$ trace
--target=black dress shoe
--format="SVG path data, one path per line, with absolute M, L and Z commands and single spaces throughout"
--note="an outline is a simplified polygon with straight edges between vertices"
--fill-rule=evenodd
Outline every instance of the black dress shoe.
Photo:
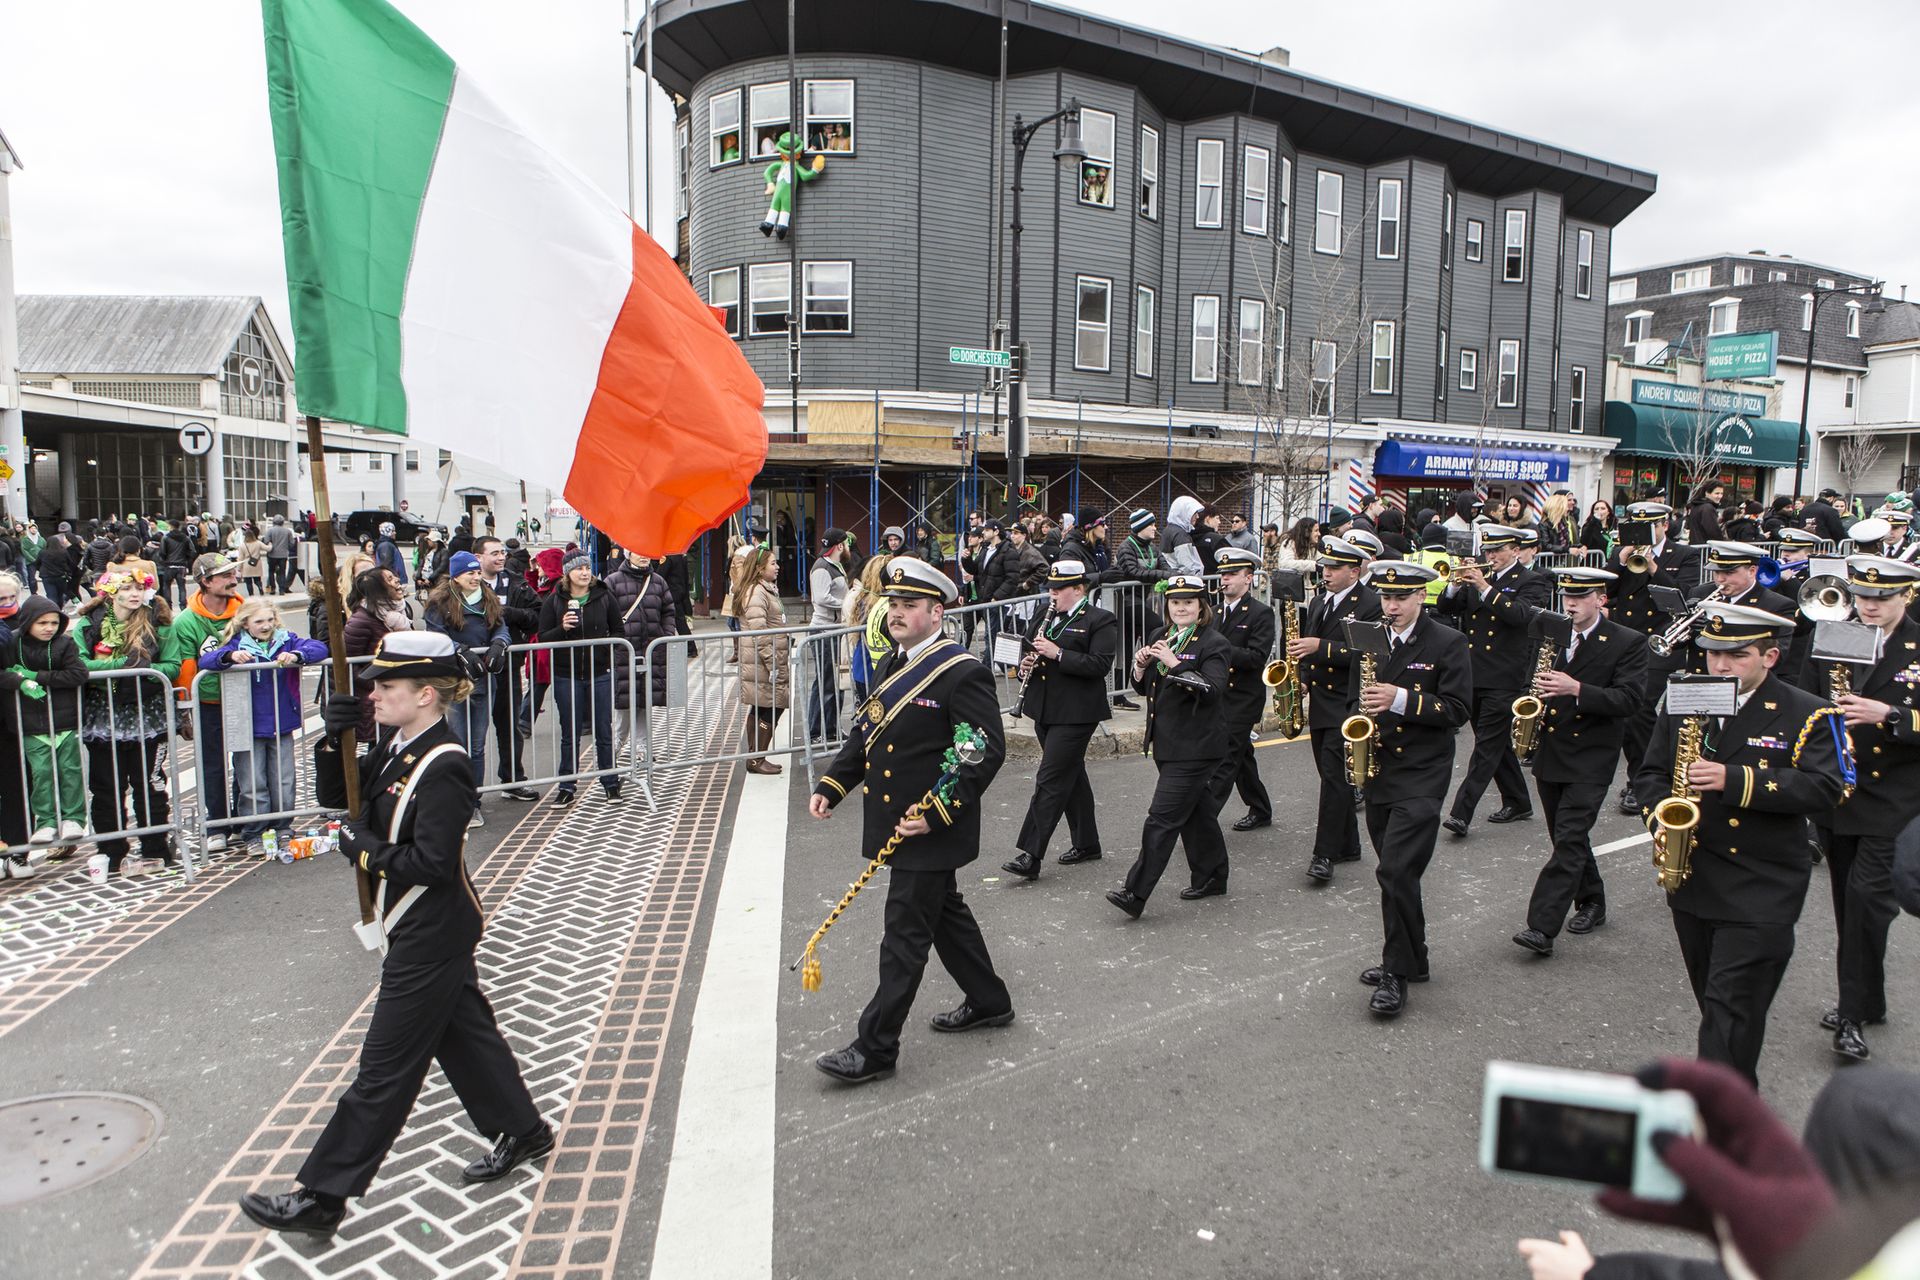
M 982 1027 L 998 1027 L 1007 1025 L 1014 1021 L 1015 1014 L 1012 1009 L 993 1014 L 983 1013 L 965 1002 L 953 1010 L 933 1015 L 929 1024 L 934 1031 L 946 1033 L 959 1033 Z
M 846 1084 L 861 1084 L 889 1077 L 895 1073 L 892 1064 L 881 1065 L 871 1062 L 856 1046 L 850 1045 L 845 1048 L 821 1055 L 814 1064 L 818 1070 Z
M 1604 906 L 1590 904 L 1578 908 L 1573 915 L 1567 927 L 1569 932 L 1576 934 L 1586 934 L 1605 923 L 1607 918 Z
M 1542 957 L 1551 957 L 1553 950 L 1552 940 L 1538 930 L 1527 928 L 1515 934 L 1512 939 L 1514 943 Z
M 1100 850 L 1087 850 L 1076 848 L 1070 848 L 1057 859 L 1059 865 L 1071 865 L 1083 862 L 1099 860 L 1103 857 Z
M 1841 1023 L 1840 1011 L 1836 1008 L 1829 1010 L 1821 1019 L 1819 1024 L 1821 1028 L 1830 1032 L 1837 1031 Z M 1864 1019 L 1860 1026 L 1884 1025 L 1886 1018 L 1883 1016 Z
M 1308 877 L 1319 882 L 1329 882 L 1333 879 L 1332 863 L 1324 857 L 1316 856 L 1311 859 L 1307 872 Z
M 505 799 L 520 802 L 533 802 L 538 800 L 539 794 L 535 789 L 523 786 L 515 786 L 505 789 L 500 793 Z
M 1841 1057 L 1854 1061 L 1866 1061 L 1870 1056 L 1870 1050 L 1864 1038 L 1860 1024 L 1851 1020 L 1841 1019 L 1835 1033 L 1832 1046 L 1834 1052 Z
M 1189 887 L 1180 891 L 1178 896 L 1183 900 L 1196 900 L 1212 896 L 1224 896 L 1227 891 L 1227 883 L 1225 877 L 1213 877 L 1199 885 Z
M 1250 812 L 1232 824 L 1232 831 L 1247 831 L 1271 826 L 1271 817 L 1258 817 Z
M 1105 899 L 1134 919 L 1138 919 L 1142 913 L 1147 900 L 1126 889 L 1119 889 L 1106 892 Z
M 1531 819 L 1533 815 L 1532 809 L 1507 805 L 1502 807 L 1489 816 L 1487 820 L 1491 823 L 1502 824 Z
M 1383 972 L 1379 966 L 1372 966 L 1362 971 L 1360 975 L 1360 981 L 1365 985 L 1378 987 Z M 1425 973 L 1407 975 L 1405 980 L 1410 983 L 1424 983 L 1429 981 L 1430 974 Z
M 1442 827 L 1456 837 L 1465 837 L 1469 831 L 1469 824 L 1467 820 L 1452 816 L 1449 816 L 1442 821 Z
M 1331 862 L 1336 865 L 1344 863 L 1361 861 L 1362 855 L 1357 849 L 1354 852 L 1330 859 Z
M 336 1197 L 325 1196 L 301 1187 L 290 1193 L 270 1195 L 250 1192 L 241 1197 L 240 1206 L 244 1214 L 255 1223 L 272 1230 L 307 1234 L 324 1238 L 333 1236 L 344 1216 L 344 1201 Z
M 1401 1013 L 1406 1005 L 1406 982 L 1400 975 L 1382 974 L 1369 1003 L 1370 1012 L 1383 1017 L 1394 1017 Z
M 520 1164 L 539 1158 L 551 1152 L 555 1144 L 555 1135 L 551 1126 L 543 1123 L 538 1131 L 530 1135 L 519 1136 L 503 1135 L 489 1154 L 466 1166 L 462 1173 L 463 1180 L 469 1183 L 490 1182 L 502 1178 Z
M 1037 879 L 1041 868 L 1040 859 L 1025 851 L 1021 851 L 1012 859 L 1002 864 L 1002 870 L 1014 875 L 1030 881 Z
M 1631 786 L 1626 786 L 1621 789 L 1618 805 L 1618 811 L 1623 814 L 1637 817 L 1640 813 L 1640 807 L 1636 794 Z
M 1112 706 L 1129 710 L 1140 710 L 1140 704 L 1134 701 L 1129 697 L 1123 694 L 1115 696 L 1112 700 Z

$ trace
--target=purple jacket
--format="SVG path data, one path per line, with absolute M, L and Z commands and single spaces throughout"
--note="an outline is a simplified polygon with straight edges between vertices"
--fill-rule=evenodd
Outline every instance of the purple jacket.
M 272 737 L 296 731 L 302 724 L 299 667 L 263 667 L 253 670 L 250 680 L 254 737 Z M 294 654 L 302 665 L 323 661 L 330 655 L 327 645 L 321 641 L 289 634 L 272 652 L 273 658 L 285 652 Z M 199 669 L 218 672 L 247 669 L 262 661 L 257 658 L 246 664 L 234 664 L 231 657 L 239 648 L 242 638 L 237 636 L 199 658 Z

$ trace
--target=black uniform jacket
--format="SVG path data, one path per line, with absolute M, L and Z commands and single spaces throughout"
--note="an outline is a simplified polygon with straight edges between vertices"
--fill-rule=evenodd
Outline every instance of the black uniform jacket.
M 1228 749 L 1226 721 L 1223 714 L 1230 661 L 1228 641 L 1210 627 L 1198 628 L 1177 656 L 1181 659 L 1166 675 L 1194 671 L 1210 686 L 1205 694 L 1164 678 L 1157 661 L 1149 662 L 1145 676 L 1134 681 L 1134 688 L 1149 699 L 1142 754 L 1150 751 L 1157 762 L 1217 760 L 1225 756 Z M 1170 632 L 1163 624 L 1150 631 L 1144 645 L 1152 645 Z
M 390 749 L 391 731 L 382 730 L 381 740 L 360 754 L 361 817 L 342 824 L 342 851 L 385 887 L 383 910 L 389 922 L 388 961 L 429 962 L 470 955 L 481 937 L 485 916 L 463 859 L 468 822 L 476 806 L 476 794 L 469 757 L 460 749 L 437 756 L 419 777 L 394 841 L 388 841 L 393 815 L 416 768 L 435 747 L 459 741 L 445 721 L 439 721 L 396 753 Z M 346 800 L 342 756 L 331 739 L 316 749 L 316 789 L 321 804 L 343 808 Z M 396 923 L 392 919 L 404 895 L 416 885 L 426 890 Z
M 1448 792 L 1454 760 L 1455 731 L 1469 719 L 1473 692 L 1467 639 L 1462 633 L 1422 614 L 1407 638 L 1387 660 L 1376 663 L 1375 681 L 1408 689 L 1404 714 L 1383 711 L 1376 719 L 1375 751 L 1380 762 L 1379 775 L 1365 785 L 1368 804 L 1389 804 L 1416 798 L 1443 799 Z M 1358 700 L 1361 659 L 1355 658 L 1352 669 L 1350 699 Z
M 1487 576 L 1491 589 L 1483 599 L 1479 590 L 1466 587 L 1440 595 L 1439 610 L 1459 616 L 1461 630 L 1467 639 L 1471 662 L 1471 685 L 1472 689 L 1519 690 L 1528 684 L 1531 674 L 1528 663 L 1536 651 L 1527 631 L 1534 611 L 1548 606 L 1551 596 L 1549 575 L 1529 570 L 1516 563 L 1501 574 Z
M 1115 615 L 1086 601 L 1063 619 L 1056 617 L 1047 629 L 1049 638 L 1061 647 L 1058 659 L 1037 658 L 1028 682 L 1021 710 L 1037 724 L 1092 724 L 1112 718 L 1107 684 L 1118 646 L 1118 621 Z M 1036 638 L 1047 616 L 1044 612 L 1031 621 L 1027 633 L 1029 641 Z
M 1569 663 L 1564 653 L 1559 654 L 1553 669 L 1566 672 L 1582 684 L 1578 696 L 1549 697 L 1533 768 L 1537 778 L 1550 783 L 1609 782 L 1630 716 L 1646 696 L 1645 681 L 1649 652 L 1645 636 L 1604 617 L 1598 620 Z
M 1756 585 L 1748 591 L 1732 599 L 1730 603 L 1760 609 L 1790 620 L 1797 618 L 1797 603 L 1786 596 Z M 1796 664 L 1796 653 L 1792 646 L 1782 645 L 1780 658 L 1773 671 L 1774 675 L 1790 684 L 1801 684 L 1801 672 Z M 1685 665 L 1688 670 L 1698 673 L 1706 672 L 1705 652 L 1688 641 L 1684 650 Z M 1696 603 L 1704 599 L 1716 589 L 1710 580 L 1693 588 L 1688 594 L 1689 600 Z M 1804 659 L 1804 647 L 1797 656 Z
M 1789 925 L 1798 919 L 1812 866 L 1806 819 L 1827 814 L 1842 797 L 1843 782 L 1833 726 L 1840 726 L 1838 711 L 1823 701 L 1770 675 L 1754 692 L 1739 713 L 1717 728 L 1710 719 L 1702 758 L 1727 765 L 1727 789 L 1698 797 L 1702 816 L 1694 834 L 1691 877 L 1669 897 L 1670 905 L 1708 919 Z M 1652 804 L 1672 794 L 1672 770 L 1678 724 L 1662 707 L 1633 787 L 1651 831 Z
M 1382 614 L 1378 593 L 1365 583 L 1359 583 L 1330 611 L 1326 605 L 1328 593 L 1317 593 L 1301 611 L 1302 638 L 1317 638 L 1323 641 L 1318 652 L 1301 660 L 1301 679 L 1310 696 L 1308 725 L 1311 730 L 1337 728 L 1354 709 L 1351 670 L 1358 662 L 1345 643 L 1344 621 L 1380 621 Z
M 1274 652 L 1276 636 L 1276 615 L 1270 607 L 1246 596 L 1232 607 L 1223 603 L 1213 625 L 1229 645 L 1229 668 L 1224 713 L 1229 724 L 1244 730 L 1259 722 L 1269 695 L 1261 677 Z
M 858 787 L 863 809 L 863 858 L 878 854 L 909 807 L 918 802 L 939 781 L 944 753 L 953 745 L 955 728 L 963 723 L 985 732 L 988 741 L 982 761 L 961 771 L 948 800 L 930 803 L 923 813 L 930 832 L 903 840 L 889 862 L 902 870 L 952 870 L 978 857 L 981 825 L 980 798 L 1004 761 L 1005 743 L 1001 712 L 991 675 L 978 660 L 954 642 L 942 640 L 909 661 L 903 653 L 892 656 L 882 668 L 846 742 L 814 790 L 836 806 Z
M 1660 612 L 1647 588 L 1656 584 L 1689 593 L 1698 583 L 1698 550 L 1667 540 L 1657 559 L 1657 569 L 1652 575 L 1630 572 L 1621 561 L 1621 553 L 1634 548 L 1618 547 L 1606 567 L 1619 576 L 1607 587 L 1609 620 L 1649 636 L 1661 633 L 1674 621 L 1673 615 Z M 1686 654 L 1678 648 L 1666 658 L 1649 652 L 1650 671 L 1669 672 L 1680 669 L 1686 661 Z
M 1853 791 L 1832 816 L 1833 830 L 1844 835 L 1881 835 L 1891 839 L 1920 813 L 1920 625 L 1905 619 L 1885 643 L 1881 660 L 1869 671 L 1857 665 L 1850 668 L 1851 689 L 1857 695 L 1892 705 L 1892 718 L 1880 724 L 1852 726 L 1849 731 L 1858 773 Z M 1806 681 L 1817 697 L 1830 687 L 1829 674 L 1838 663 L 1813 662 Z

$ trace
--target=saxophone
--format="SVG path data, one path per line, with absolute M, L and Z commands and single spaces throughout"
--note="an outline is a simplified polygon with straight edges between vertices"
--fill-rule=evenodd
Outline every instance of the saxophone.
M 1651 811 L 1655 828 L 1653 863 L 1658 870 L 1658 883 L 1671 895 L 1690 877 L 1693 833 L 1701 818 L 1698 796 L 1688 781 L 1689 767 L 1701 757 L 1705 726 L 1705 717 L 1688 717 L 1682 720 L 1678 732 L 1669 797 L 1658 802 Z
M 1539 742 L 1545 702 L 1538 692 L 1541 679 L 1550 672 L 1557 658 L 1557 650 L 1550 640 L 1542 638 L 1539 644 L 1536 664 L 1528 692 L 1515 699 L 1511 705 L 1513 720 L 1510 731 L 1512 748 L 1519 763 L 1524 766 L 1530 764 Z
M 1377 726 L 1373 718 L 1363 713 L 1357 713 L 1345 719 L 1339 728 L 1344 741 L 1348 781 L 1354 788 L 1362 787 L 1379 773 L 1379 761 L 1375 752 Z M 1360 664 L 1360 686 L 1362 690 L 1376 683 L 1375 657 L 1371 654 L 1362 654 Z
M 1301 684 L 1299 659 L 1285 656 L 1286 643 L 1300 636 L 1300 616 L 1298 602 L 1289 597 L 1284 606 L 1280 636 L 1281 657 L 1267 664 L 1262 675 L 1263 683 L 1272 690 L 1274 712 L 1279 719 L 1281 735 L 1288 739 L 1297 738 L 1304 728 L 1304 696 Z

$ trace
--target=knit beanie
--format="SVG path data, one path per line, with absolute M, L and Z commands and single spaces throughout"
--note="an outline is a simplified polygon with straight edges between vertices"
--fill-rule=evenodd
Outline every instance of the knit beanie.
M 1081 508 L 1076 517 L 1076 526 L 1087 531 L 1105 522 L 1105 517 L 1091 508 Z
M 562 576 L 569 574 L 577 568 L 591 568 L 591 558 L 583 551 L 574 554 L 563 561 L 562 570 Z
M 1134 511 L 1129 522 L 1130 532 L 1137 533 L 1149 526 L 1157 523 L 1157 518 L 1153 512 L 1145 508 L 1141 508 Z

